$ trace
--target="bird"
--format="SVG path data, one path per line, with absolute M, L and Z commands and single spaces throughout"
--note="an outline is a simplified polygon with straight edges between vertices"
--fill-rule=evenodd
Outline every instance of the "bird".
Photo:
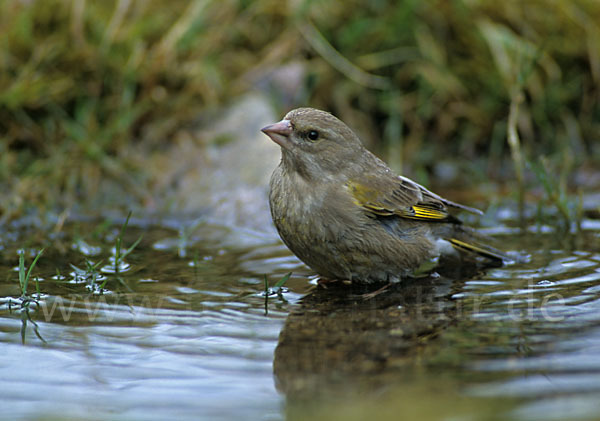
M 396 283 L 413 276 L 417 268 L 446 254 L 478 256 L 494 265 L 502 264 L 507 258 L 506 254 L 481 242 L 483 237 L 474 230 L 465 226 L 455 214 L 460 211 L 483 214 L 480 210 L 451 201 L 440 196 L 408 178 L 394 173 L 382 160 L 366 149 L 357 135 L 343 122 L 328 112 L 312 108 L 297 108 L 287 113 L 281 121 L 264 127 L 260 130 L 281 147 L 281 161 L 272 174 L 269 185 L 269 204 L 273 222 L 283 242 L 302 261 L 323 279 L 349 281 L 357 284 Z

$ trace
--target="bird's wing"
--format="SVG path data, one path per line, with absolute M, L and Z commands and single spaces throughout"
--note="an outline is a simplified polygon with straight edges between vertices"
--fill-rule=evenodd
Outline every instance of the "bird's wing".
M 407 178 L 387 173 L 384 177 L 380 174 L 374 175 L 362 175 L 357 179 L 348 181 L 346 185 L 355 204 L 361 206 L 365 211 L 374 216 L 398 216 L 404 218 L 432 222 L 448 222 L 459 223 L 459 220 L 451 215 L 448 208 L 459 208 L 471 212 L 481 214 L 481 211 L 452 202 L 441 197 L 415 182 Z

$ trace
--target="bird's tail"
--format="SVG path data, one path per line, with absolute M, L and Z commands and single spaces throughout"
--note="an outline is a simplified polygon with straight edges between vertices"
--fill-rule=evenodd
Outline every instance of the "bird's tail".
M 501 264 L 508 261 L 512 260 L 510 257 L 501 251 L 490 246 L 485 244 L 481 244 L 471 239 L 467 241 L 455 238 L 449 238 L 448 240 L 453 247 L 461 251 L 472 253 L 489 259 L 497 263 Z

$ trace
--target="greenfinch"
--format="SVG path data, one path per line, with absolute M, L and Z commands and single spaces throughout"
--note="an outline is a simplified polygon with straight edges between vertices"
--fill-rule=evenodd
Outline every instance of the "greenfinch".
M 272 219 L 282 240 L 296 256 L 321 276 L 330 280 L 347 280 L 358 283 L 398 282 L 414 273 L 417 268 L 451 250 L 482 256 L 496 264 L 501 264 L 506 255 L 495 249 L 479 243 L 475 231 L 463 226 L 453 211 L 464 211 L 481 214 L 479 210 L 447 200 L 406 177 L 396 175 L 385 163 L 366 149 L 357 136 L 348 126 L 330 113 L 310 108 L 301 108 L 290 111 L 280 122 L 265 127 L 261 130 L 281 147 L 281 161 L 271 176 L 269 198 Z

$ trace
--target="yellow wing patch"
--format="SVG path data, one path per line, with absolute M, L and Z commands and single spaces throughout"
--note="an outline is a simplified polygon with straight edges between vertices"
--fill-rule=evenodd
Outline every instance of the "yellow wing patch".
M 379 196 L 379 192 L 357 183 L 349 182 L 347 185 L 352 195 L 354 204 L 362 207 L 366 210 L 378 216 L 391 216 L 395 215 L 403 218 L 419 220 L 434 221 L 442 221 L 448 219 L 449 215 L 445 210 L 437 209 L 433 207 L 425 205 L 416 205 L 410 206 L 408 203 L 403 206 L 399 203 L 394 207 L 392 203 L 388 203 L 389 207 L 381 201 L 386 202 L 385 197 L 382 201 Z
M 421 206 L 416 205 L 411 208 L 414 212 L 414 214 L 409 214 L 404 217 L 415 219 L 424 219 L 443 220 L 447 218 L 448 214 L 443 211 Z

